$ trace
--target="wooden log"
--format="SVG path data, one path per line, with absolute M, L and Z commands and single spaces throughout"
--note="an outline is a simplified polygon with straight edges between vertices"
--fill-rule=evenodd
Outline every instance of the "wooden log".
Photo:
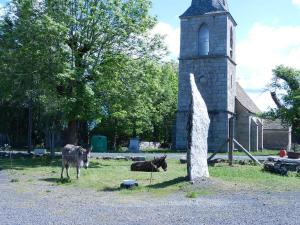
M 210 161 L 219 153 L 221 152 L 223 146 L 228 143 L 228 142 L 230 140 L 226 141 L 219 147 L 221 148 L 216 149 L 218 150 L 214 152 L 207 160 Z
M 252 156 L 252 154 L 245 149 L 239 142 L 234 139 L 233 138 L 234 143 L 238 145 L 252 160 L 259 165 L 262 165 L 256 158 Z
M 264 163 L 264 170 L 272 173 L 279 174 L 279 175 L 286 176 L 288 174 L 288 170 L 284 167 L 283 167 L 279 164 L 278 163 L 270 162 L 268 162 L 268 161 Z
M 213 153 L 207 160 L 210 161 L 218 154 L 218 151 L 217 151 Z
M 229 151 L 228 155 L 229 163 L 230 166 L 233 166 L 233 158 L 234 142 L 234 117 L 232 117 L 231 119 L 230 117 L 229 124 Z
M 268 161 L 273 162 L 289 163 L 293 164 L 298 165 L 300 166 L 300 159 L 294 159 L 284 158 L 274 157 L 270 157 L 269 156 Z
M 287 175 L 288 172 L 291 171 L 300 173 L 300 159 L 293 159 L 283 158 L 273 157 L 269 157 L 267 161 L 264 164 L 264 169 L 267 171 L 282 175 Z

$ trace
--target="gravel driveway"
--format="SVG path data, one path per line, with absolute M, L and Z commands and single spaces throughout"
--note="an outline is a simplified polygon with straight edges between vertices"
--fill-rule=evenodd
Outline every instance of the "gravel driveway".
M 207 224 L 211 225 L 218 224 L 245 224 L 296 225 L 300 225 L 300 192 L 274 193 L 253 193 L 249 192 L 237 193 L 224 193 L 193 199 L 187 199 L 182 192 L 171 196 L 159 198 L 152 198 L 146 195 L 139 195 L 134 197 L 111 192 L 97 192 L 89 190 L 79 190 L 74 188 L 54 186 L 46 182 L 40 182 L 36 184 L 26 184 L 10 183 L 11 179 L 4 171 L 0 171 L 0 225 L 42 225 L 46 224 L 69 225 L 73 224 L 122 225 L 188 225 Z

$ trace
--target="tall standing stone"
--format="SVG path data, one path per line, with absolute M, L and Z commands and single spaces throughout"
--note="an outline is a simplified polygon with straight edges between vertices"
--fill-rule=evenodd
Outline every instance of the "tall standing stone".
M 208 143 L 207 145 L 208 136 L 210 121 L 206 105 L 197 87 L 194 76 L 193 74 L 190 74 L 191 98 L 190 114 L 189 119 L 188 126 L 189 146 L 187 155 L 188 171 L 188 176 L 190 181 L 195 181 L 204 177 L 206 178 L 209 177 L 208 165 L 207 163 Z

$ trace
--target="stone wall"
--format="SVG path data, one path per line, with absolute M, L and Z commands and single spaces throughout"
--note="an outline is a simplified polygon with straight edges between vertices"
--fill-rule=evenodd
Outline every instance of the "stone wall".
M 265 129 L 264 132 L 264 148 L 267 149 L 275 150 L 279 150 L 282 148 L 289 150 L 291 147 L 291 129 L 287 129 L 269 130 Z
M 255 122 L 255 118 L 251 118 L 251 126 L 250 141 L 251 139 L 250 144 L 250 150 L 253 151 L 257 151 L 258 149 L 258 125 L 256 121 Z
M 238 112 L 237 115 L 235 126 L 235 136 L 237 141 L 245 148 L 249 150 L 250 148 L 250 121 L 249 114 L 246 112 Z
M 245 148 L 248 150 L 253 151 L 262 150 L 263 148 L 263 131 L 262 120 L 254 115 L 255 114 L 251 113 L 246 109 L 237 101 L 236 104 L 236 112 L 235 133 L 235 137 L 238 142 Z

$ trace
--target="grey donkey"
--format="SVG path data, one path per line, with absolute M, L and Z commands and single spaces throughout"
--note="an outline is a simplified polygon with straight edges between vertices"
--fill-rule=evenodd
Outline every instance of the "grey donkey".
M 76 167 L 77 173 L 77 180 L 80 176 L 80 168 L 83 167 L 86 169 L 88 168 L 90 155 L 90 150 L 87 150 L 81 147 L 82 146 L 77 146 L 69 144 L 68 144 L 63 148 L 62 153 L 62 166 L 61 177 L 63 180 L 63 172 L 65 167 L 66 169 L 67 177 L 70 178 L 69 175 L 69 170 L 70 166 L 72 166 Z

